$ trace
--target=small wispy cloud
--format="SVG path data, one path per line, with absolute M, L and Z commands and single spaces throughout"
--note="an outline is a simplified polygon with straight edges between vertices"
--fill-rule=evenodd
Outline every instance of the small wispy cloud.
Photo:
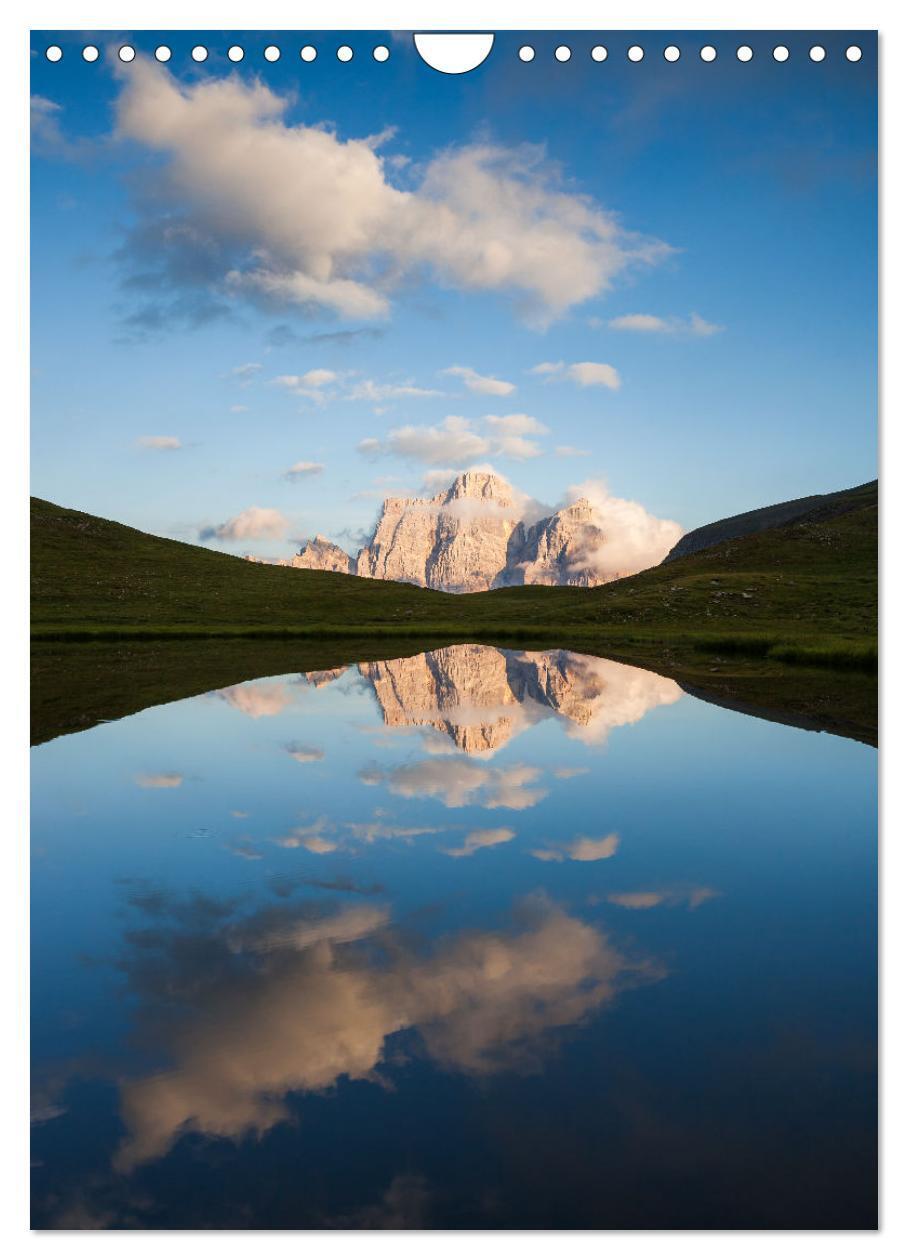
M 470 832 L 465 838 L 463 844 L 457 848 L 446 848 L 441 851 L 448 856 L 455 858 L 462 858 L 471 856 L 482 849 L 496 846 L 511 841 L 517 834 L 514 830 L 504 827 L 499 828 L 479 829 Z
M 281 388 L 298 397 L 302 397 L 321 405 L 329 400 L 329 396 L 326 392 L 326 387 L 334 385 L 340 380 L 339 374 L 329 369 L 315 368 L 300 374 L 284 374 L 271 379 L 269 385 Z
M 617 370 L 610 364 L 586 361 L 569 364 L 562 361 L 556 362 L 545 362 L 538 364 L 531 369 L 531 374 L 545 377 L 550 380 L 558 380 L 569 381 L 583 387 L 600 386 L 615 390 L 620 387 L 621 381 Z
M 135 781 L 140 788 L 154 790 L 179 788 L 183 782 L 183 775 L 175 773 L 164 773 L 152 774 L 142 773 L 135 776 Z
M 455 365 L 442 370 L 441 374 L 460 378 L 463 382 L 467 389 L 475 393 L 498 396 L 507 396 L 514 392 L 516 388 L 515 384 L 493 376 L 479 374 L 473 368 Z
M 692 313 L 687 319 L 675 316 L 663 317 L 650 314 L 637 313 L 616 317 L 609 321 L 609 326 L 612 330 L 648 334 L 661 334 L 704 338 L 712 336 L 724 330 L 721 325 L 709 322 L 696 313 Z
M 153 451 L 174 451 L 182 448 L 183 444 L 178 437 L 170 435 L 144 435 L 137 438 L 136 443 L 141 449 Z
M 286 752 L 295 760 L 303 764 L 320 761 L 324 759 L 324 750 L 318 747 L 296 743 L 286 745 Z
M 560 458 L 579 457 L 589 456 L 592 452 L 588 449 L 580 448 L 570 445 L 560 445 L 555 447 L 555 455 Z
M 645 910 L 662 907 L 686 906 L 692 910 L 719 896 L 719 891 L 709 887 L 695 887 L 687 889 L 660 889 L 610 893 L 605 899 L 610 903 L 631 910 Z
M 237 366 L 230 371 L 229 375 L 244 387 L 250 384 L 255 376 L 262 368 L 262 364 L 257 362 L 249 362 Z
M 289 481 L 297 481 L 309 477 L 315 476 L 324 471 L 325 464 L 317 462 L 302 460 L 289 467 L 284 474 L 285 479 Z
M 199 531 L 200 540 L 216 538 L 223 541 L 236 541 L 246 539 L 277 538 L 285 536 L 290 526 L 289 520 L 276 509 L 253 507 L 247 509 L 219 525 L 202 527 Z
M 441 391 L 417 386 L 411 381 L 399 383 L 387 382 L 377 382 L 371 379 L 367 379 L 354 383 L 345 395 L 345 399 L 351 401 L 365 401 L 377 403 L 401 398 L 441 397 Z
M 365 438 L 356 446 L 360 454 L 372 458 L 384 455 L 393 455 L 435 467 L 464 467 L 484 458 L 499 456 L 521 461 L 542 455 L 542 448 L 528 436 L 548 433 L 548 429 L 532 416 L 517 413 L 508 415 L 486 415 L 480 423 L 461 416 L 448 416 L 438 424 L 425 426 L 409 425 L 391 429 L 384 440 L 373 437 Z
M 620 841 L 616 832 L 600 838 L 579 837 L 564 846 L 533 850 L 531 855 L 541 861 L 560 862 L 567 860 L 578 862 L 589 862 L 612 858 L 617 851 Z
M 412 399 L 441 396 L 441 391 L 420 386 L 410 379 L 402 381 L 377 381 L 371 378 L 360 378 L 358 371 L 350 370 L 339 372 L 324 368 L 315 368 L 300 374 L 283 374 L 272 379 L 268 384 L 286 390 L 296 396 L 305 398 L 321 406 L 338 399 L 346 401 L 383 404 L 400 399 Z

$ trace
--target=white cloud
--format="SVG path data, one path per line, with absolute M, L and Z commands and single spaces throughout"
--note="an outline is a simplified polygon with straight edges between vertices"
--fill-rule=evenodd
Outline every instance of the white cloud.
M 616 852 L 620 842 L 617 834 L 613 833 L 601 838 L 578 837 L 573 841 L 563 846 L 530 851 L 538 860 L 560 862 L 567 860 L 579 862 L 591 862 L 611 858 Z
M 645 333 L 659 333 L 673 335 L 686 335 L 696 337 L 708 337 L 724 330 L 721 325 L 710 323 L 696 313 L 692 313 L 688 319 L 677 317 L 663 317 L 646 314 L 630 314 L 614 318 L 608 322 L 612 330 Z
M 290 527 L 290 523 L 284 515 L 275 509 L 257 507 L 253 506 L 244 510 L 236 516 L 217 526 L 202 527 L 199 532 L 199 538 L 204 539 L 216 538 L 224 541 L 237 541 L 245 539 L 277 538 L 284 537 Z
M 512 149 L 485 144 L 445 150 L 427 163 L 415 188 L 396 187 L 389 176 L 397 164 L 378 152 L 387 135 L 345 140 L 323 125 L 289 125 L 283 120 L 291 101 L 261 84 L 232 77 L 181 83 L 153 61 L 138 57 L 121 75 L 122 88 L 116 105 L 117 133 L 166 157 L 166 167 L 153 167 L 158 192 L 165 191 L 186 224 L 210 243 L 212 256 L 222 260 L 221 292 L 252 295 L 268 301 L 322 306 L 356 318 L 379 318 L 388 313 L 390 287 L 409 275 L 429 273 L 443 286 L 514 294 L 526 319 L 541 325 L 604 291 L 633 265 L 658 263 L 670 252 L 665 244 L 628 232 L 590 197 L 563 190 L 558 172 L 541 149 L 528 146 Z
M 183 776 L 176 773 L 154 774 L 143 774 L 136 775 L 136 782 L 139 787 L 146 789 L 174 789 L 180 787 L 183 782 Z
M 429 465 L 448 463 L 459 465 L 469 464 L 490 452 L 491 446 L 489 439 L 476 433 L 470 421 L 462 417 L 448 416 L 439 425 L 427 426 L 406 425 L 389 431 L 384 444 L 374 439 L 366 439 L 358 448 L 365 453 L 388 453 Z
M 575 566 L 578 570 L 591 568 L 605 577 L 635 573 L 654 566 L 662 561 L 684 532 L 679 523 L 652 515 L 640 503 L 611 496 L 604 481 L 592 479 L 569 487 L 566 498 L 567 504 L 584 498 L 594 507 L 596 523 L 604 535 L 604 541 L 585 550 L 577 559 Z
M 142 436 L 137 439 L 137 445 L 143 449 L 158 451 L 168 451 L 177 450 L 182 448 L 182 442 L 177 436 L 155 435 L 149 436 Z
M 503 808 L 520 811 L 534 806 L 547 795 L 547 790 L 536 785 L 541 773 L 539 768 L 521 764 L 498 769 L 478 764 L 465 758 L 458 757 L 447 760 L 432 760 L 410 763 L 396 768 L 387 775 L 388 787 L 393 794 L 409 798 L 432 798 L 440 800 L 447 808 L 458 808 L 473 804 L 489 809 Z
M 327 369 L 312 369 L 300 375 L 288 374 L 275 377 L 268 383 L 322 405 L 341 397 L 348 401 L 359 401 L 380 403 L 403 398 L 407 399 L 442 396 L 441 391 L 418 386 L 410 380 L 401 382 L 382 382 L 369 378 L 356 381 L 356 371 L 337 372 Z
M 542 455 L 542 450 L 538 444 L 528 439 L 525 434 L 547 434 L 549 429 L 533 417 L 520 413 L 502 416 L 490 415 L 483 418 L 493 433 L 492 454 L 522 460 Z
M 449 416 L 437 425 L 424 426 L 408 425 L 390 430 L 384 441 L 371 437 L 359 442 L 357 450 L 366 456 L 393 455 L 429 465 L 440 464 L 463 467 L 471 466 L 486 456 L 498 456 L 520 460 L 537 457 L 543 453 L 539 445 L 526 437 L 526 433 L 543 434 L 548 432 L 545 426 L 531 416 L 515 414 L 504 416 L 487 415 L 483 420 L 487 433 L 477 432 L 475 421 L 459 416 Z
M 276 839 L 275 843 L 280 847 L 287 849 L 303 848 L 314 854 L 323 855 L 336 851 L 339 847 L 339 842 L 328 837 L 325 833 L 331 831 L 332 827 L 326 817 L 320 817 L 313 822 L 295 827 L 288 833 Z
M 592 452 L 588 449 L 578 448 L 571 445 L 561 445 L 555 447 L 555 455 L 562 458 L 589 456 Z
M 325 391 L 326 387 L 339 381 L 339 374 L 329 369 L 311 369 L 302 374 L 288 374 L 280 375 L 272 379 L 268 384 L 284 389 L 297 396 L 306 398 L 320 405 L 325 403 L 329 396 Z
M 685 905 L 692 910 L 720 895 L 717 890 L 707 887 L 695 887 L 688 889 L 670 889 L 648 890 L 607 894 L 606 901 L 630 910 L 645 910 L 654 908 Z
M 472 367 L 452 366 L 443 370 L 442 374 L 461 378 L 468 390 L 476 393 L 500 396 L 507 396 L 514 392 L 516 387 L 513 383 L 490 376 L 480 375 Z
M 165 1155 L 180 1136 L 192 1133 L 233 1140 L 262 1135 L 290 1117 L 287 1095 L 328 1092 L 340 1079 L 375 1083 L 392 1053 L 392 1039 L 406 1029 L 419 1036 L 430 1060 L 446 1069 L 481 1077 L 535 1061 L 551 1043 L 553 1030 L 572 1028 L 610 1004 L 629 986 L 661 980 L 665 970 L 649 960 L 629 958 L 593 926 L 537 898 L 522 902 L 514 923 L 497 930 L 471 930 L 443 938 L 432 952 L 416 950 L 410 938 L 394 929 L 383 907 L 350 906 L 328 916 L 300 913 L 266 921 L 252 918 L 198 938 L 205 948 L 188 949 L 185 928 L 159 931 L 165 964 L 148 979 L 147 959 L 136 959 L 133 978 L 147 1007 L 144 1020 L 155 1058 L 169 1063 L 167 1072 L 155 1070 L 120 1081 L 120 1113 L 124 1136 L 113 1165 L 121 1174 Z M 175 1011 L 169 980 L 177 968 L 194 1000 Z
M 531 370 L 532 374 L 545 376 L 552 380 L 563 380 L 570 381 L 582 387 L 601 386 L 614 390 L 620 387 L 621 381 L 617 370 L 610 364 L 585 361 L 571 364 L 560 362 L 546 362 L 538 364 Z
M 324 471 L 324 464 L 310 461 L 303 460 L 295 463 L 284 474 L 285 479 L 292 481 L 296 481 L 300 479 L 317 475 Z
M 237 380 L 242 387 L 248 386 L 252 381 L 253 377 L 261 370 L 263 364 L 256 362 L 249 362 L 239 365 L 232 369 L 230 375 Z
M 371 844 L 378 840 L 395 839 L 411 840 L 417 837 L 440 833 L 444 828 L 429 826 L 416 826 L 404 827 L 379 821 L 375 821 L 367 823 L 347 823 L 347 830 L 354 839 Z
M 354 383 L 345 397 L 351 401 L 360 401 L 381 402 L 391 399 L 433 397 L 441 396 L 441 391 L 416 386 L 412 382 L 396 383 L 380 383 L 370 379 Z
M 518 834 L 510 828 L 503 828 L 479 829 L 472 831 L 466 836 L 462 845 L 458 848 L 452 848 L 441 850 L 448 856 L 455 858 L 469 857 L 481 849 L 496 846 L 511 841 Z
M 320 761 L 324 759 L 324 750 L 315 746 L 302 745 L 297 743 L 294 743 L 287 746 L 287 753 L 295 760 L 304 764 Z
M 213 693 L 216 697 L 222 700 L 238 711 L 255 720 L 264 717 L 276 716 L 292 703 L 291 693 L 283 683 L 254 682 L 243 684 L 238 684 Z

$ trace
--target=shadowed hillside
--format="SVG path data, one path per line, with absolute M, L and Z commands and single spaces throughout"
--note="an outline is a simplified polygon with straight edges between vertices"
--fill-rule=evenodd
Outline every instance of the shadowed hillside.
M 876 506 L 878 483 L 873 481 L 851 489 L 824 495 L 814 495 L 753 510 L 714 522 L 689 532 L 681 538 L 668 554 L 662 563 L 668 563 L 724 542 L 808 518 L 813 520 L 826 519 L 866 506 Z

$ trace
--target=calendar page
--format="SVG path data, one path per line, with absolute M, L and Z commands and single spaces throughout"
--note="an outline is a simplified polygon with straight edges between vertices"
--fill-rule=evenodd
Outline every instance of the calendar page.
M 865 1230 L 876 1228 L 877 42 L 876 31 L 40 31 L 31 42 L 32 1224 L 38 1230 Z

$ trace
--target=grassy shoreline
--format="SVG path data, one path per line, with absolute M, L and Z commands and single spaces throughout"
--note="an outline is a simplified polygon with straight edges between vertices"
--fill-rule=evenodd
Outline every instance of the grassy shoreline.
M 200 626 L 36 626 L 31 630 L 34 642 L 76 642 L 208 640 L 372 640 L 395 639 L 458 642 L 485 642 L 502 645 L 545 641 L 548 646 L 564 646 L 566 642 L 642 648 L 668 647 L 680 651 L 713 652 L 838 669 L 876 670 L 877 666 L 877 643 L 871 636 L 803 636 L 755 634 L 717 635 L 615 632 L 587 625 L 535 626 L 436 624 L 413 625 Z

